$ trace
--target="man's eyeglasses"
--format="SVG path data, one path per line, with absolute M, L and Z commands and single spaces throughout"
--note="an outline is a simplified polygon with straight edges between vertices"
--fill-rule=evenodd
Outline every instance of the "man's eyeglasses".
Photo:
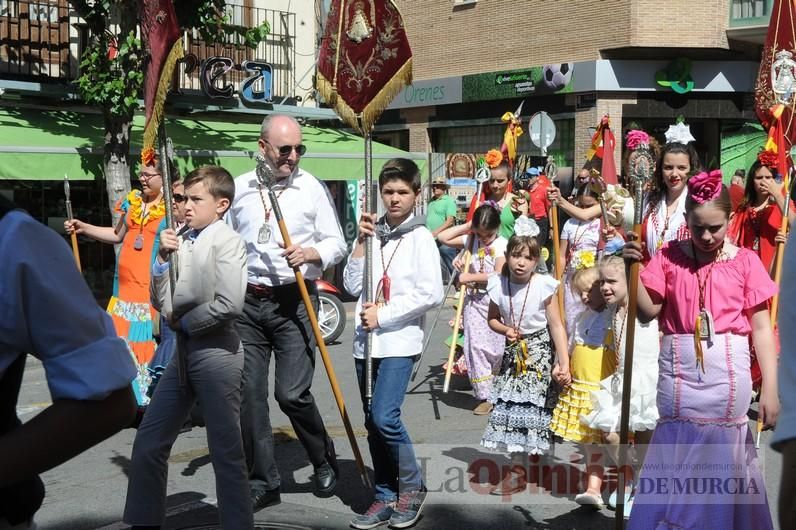
M 174 202 L 179 203 L 186 201 L 187 197 L 184 195 L 176 193 L 173 193 L 172 196 Z
M 276 146 L 265 139 L 265 142 L 275 147 L 278 152 L 280 156 L 285 157 L 290 155 L 293 150 L 295 150 L 298 156 L 303 156 L 306 152 L 307 149 L 305 145 L 301 144 L 295 145 L 296 146 L 290 145 Z

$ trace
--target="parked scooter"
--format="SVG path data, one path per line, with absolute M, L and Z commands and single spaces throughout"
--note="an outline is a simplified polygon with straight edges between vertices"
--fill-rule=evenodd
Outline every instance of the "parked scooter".
M 320 329 L 325 343 L 329 344 L 335 341 L 341 335 L 345 328 L 346 322 L 346 316 L 345 309 L 341 300 L 342 294 L 340 290 L 332 284 L 323 280 L 319 279 L 315 281 L 318 290 L 319 304 L 319 308 L 317 317 Z

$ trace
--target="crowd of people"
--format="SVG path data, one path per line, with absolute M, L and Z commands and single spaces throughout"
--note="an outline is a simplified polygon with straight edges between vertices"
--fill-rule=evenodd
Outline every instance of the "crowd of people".
M 778 287 L 770 277 L 786 238 L 779 232 L 784 211 L 796 221 L 796 208 L 787 201 L 770 157 L 763 156 L 750 168 L 744 194 L 734 209 L 720 172 L 704 170 L 692 145 L 674 137 L 656 152 L 655 170 L 646 190 L 640 234 L 632 232 L 632 199 L 621 186 L 598 187 L 597 175 L 586 169 L 577 174 L 574 193 L 567 199 L 537 167 L 517 176 L 511 160 L 490 156 L 490 178 L 464 224 L 455 225 L 456 210 L 443 180 L 434 180 L 428 219 L 414 214 L 421 187 L 419 168 L 409 159 L 390 159 L 378 174 L 384 216 L 362 212 L 357 241 L 348 250 L 326 187 L 298 165 L 304 152 L 300 125 L 291 117 L 272 114 L 263 121 L 258 146 L 274 181 L 255 171 L 234 178 L 221 166 L 199 167 L 180 180 L 170 161 L 156 159 L 139 170 L 141 187 L 116 204 L 119 220 L 115 227 L 97 227 L 75 219 L 65 222 L 66 231 L 120 246 L 113 297 L 105 314 L 91 310 L 90 296 L 62 244 L 52 243 L 55 259 L 3 262 L 20 321 L 0 330 L 0 342 L 13 346 L 0 357 L 0 396 L 16 396 L 26 351 L 42 358 L 55 402 L 49 415 L 20 427 L 13 412 L 0 409 L 0 456 L 64 424 L 83 409 L 63 408 L 63 401 L 98 407 L 98 422 L 76 429 L 57 452 L 42 441 L 32 447 L 40 460 L 31 465 L 3 461 L 1 486 L 28 496 L 35 502 L 0 508 L 0 524 L 29 526 L 43 494 L 35 476 L 127 425 L 137 426 L 123 520 L 137 530 L 159 528 L 165 521 L 168 454 L 195 407 L 201 408 L 215 479 L 222 528 L 254 528 L 253 513 L 281 502 L 280 480 L 269 413 L 269 374 L 273 357 L 275 401 L 287 415 L 314 468 L 314 487 L 320 497 L 334 494 L 339 476 L 336 451 L 311 392 L 317 343 L 296 282 L 301 272 L 315 310 L 318 302 L 314 282 L 324 269 L 345 259 L 344 287 L 357 300 L 353 356 L 365 417 L 375 484 L 371 506 L 350 521 L 353 528 L 407 528 L 417 523 L 428 494 L 401 411 L 409 380 L 424 343 L 424 313 L 444 302 L 443 275 L 435 257 L 464 287 L 462 366 L 476 399 L 475 414 L 486 416 L 481 446 L 510 455 L 512 465 L 493 493 L 507 496 L 526 488 L 529 458 L 548 458 L 557 439 L 576 443 L 588 463 L 598 452 L 625 475 L 626 491 L 608 492 L 607 505 L 623 504 L 630 528 L 683 527 L 773 528 L 768 501 L 746 413 L 754 397 L 763 426 L 774 427 L 779 411 L 777 344 L 768 309 Z M 25 247 L 46 231 L 2 201 L 0 205 L 0 249 L 15 245 L 35 257 L 40 250 Z M 622 466 L 618 455 L 626 345 L 630 325 L 634 331 L 629 423 L 634 449 L 633 466 Z M 576 504 L 604 508 L 605 467 L 586 467 Z M 42 299 L 45 263 L 56 269 L 75 296 Z M 69 337 L 36 326 L 43 314 L 84 316 L 68 325 Z M 569 217 L 560 230 L 560 247 L 549 261 L 551 205 Z M 162 175 L 167 169 L 172 176 L 174 226 L 166 225 Z M 719 482 L 710 503 L 697 488 L 676 487 L 685 480 Z M 642 270 L 637 292 L 631 292 L 627 264 L 638 262 Z M 278 200 L 292 242 L 284 242 L 271 198 Z M 366 241 L 373 243 L 372 274 L 364 274 Z M 653 142 L 642 132 L 633 130 L 628 147 Z M 369 341 L 372 360 L 372 390 L 364 351 Z M 373 300 L 364 299 L 364 280 L 370 276 Z M 776 442 L 792 458 L 788 435 Z M 636 320 L 627 322 L 633 300 Z
M 465 270 L 461 257 L 452 261 L 467 292 L 464 304 L 462 365 L 478 402 L 474 414 L 489 414 L 481 445 L 509 454 L 513 465 L 493 493 L 504 495 L 522 491 L 528 478 L 528 459 L 548 454 L 555 439 L 579 444 L 585 462 L 607 462 L 625 476 L 626 490 L 608 492 L 607 505 L 616 508 L 620 494 L 630 528 L 672 526 L 695 529 L 715 520 L 730 528 L 771 528 L 772 523 L 747 416 L 752 399 L 758 399 L 758 418 L 764 427 L 774 427 L 778 415 L 777 366 L 778 347 L 768 310 L 778 287 L 772 280 L 774 255 L 787 240 L 781 230 L 783 211 L 795 219 L 793 203 L 788 208 L 781 180 L 776 178 L 776 160 L 764 152 L 750 169 L 743 197 L 734 208 L 720 171 L 705 171 L 691 142 L 676 136 L 660 147 L 641 130 L 628 133 L 628 151 L 640 143 L 654 146 L 655 170 L 645 189 L 640 233 L 632 233 L 632 198 L 619 186 L 605 186 L 593 169 L 579 171 L 571 197 L 564 199 L 558 189 L 545 182 L 546 199 L 568 217 L 561 230 L 555 269 L 562 272 L 560 283 L 541 269 L 540 226 L 533 197 L 521 206 L 527 181 L 507 185 L 509 166 L 505 160 L 492 165 L 489 185 L 467 223 L 437 233 L 439 244 L 468 251 L 473 258 Z M 632 466 L 619 467 L 618 449 L 630 298 L 636 305 L 628 423 L 633 447 Z M 697 504 L 676 486 L 678 480 L 711 480 L 752 485 Z M 602 508 L 605 466 L 585 466 L 582 491 L 572 499 L 578 504 Z M 642 272 L 637 293 L 630 293 L 626 265 L 639 261 Z M 725 469 L 710 475 L 699 469 Z

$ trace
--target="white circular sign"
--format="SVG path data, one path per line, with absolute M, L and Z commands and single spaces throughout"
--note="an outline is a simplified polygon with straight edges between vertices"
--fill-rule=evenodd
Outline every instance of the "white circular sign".
M 544 152 L 554 141 L 556 133 L 556 127 L 554 122 L 546 112 L 542 111 L 533 115 L 530 120 L 529 127 L 529 132 L 530 138 L 534 145 L 541 148 Z

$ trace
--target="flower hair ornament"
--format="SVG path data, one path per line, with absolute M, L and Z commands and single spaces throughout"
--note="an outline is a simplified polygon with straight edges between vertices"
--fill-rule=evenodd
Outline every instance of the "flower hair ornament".
M 693 201 L 700 205 L 710 201 L 714 200 L 720 196 L 723 187 L 722 180 L 722 174 L 720 170 L 714 170 L 709 172 L 702 172 L 695 175 L 690 178 L 687 183 L 689 195 Z
M 578 250 L 573 255 L 571 259 L 571 265 L 574 270 L 581 270 L 593 267 L 596 265 L 596 253 L 592 250 Z
M 485 162 L 489 168 L 493 169 L 499 166 L 502 162 L 504 157 L 502 152 L 496 149 L 490 149 L 486 154 L 484 158 Z
M 763 150 L 758 153 L 757 158 L 761 165 L 771 168 L 776 168 L 778 164 L 777 154 L 772 151 L 768 150 Z
M 640 145 L 649 145 L 650 137 L 645 131 L 641 130 L 630 130 L 626 135 L 626 143 L 627 149 L 631 151 L 636 149 Z
M 483 202 L 482 205 L 485 205 L 490 206 L 496 210 L 500 211 L 500 207 L 498 203 L 495 201 L 490 199 Z
M 526 236 L 533 237 L 537 237 L 541 230 L 535 220 L 525 216 L 521 216 L 515 221 L 514 230 L 515 235 L 522 237 Z
M 695 140 L 690 131 L 690 127 L 684 123 L 676 123 L 678 124 L 670 125 L 665 134 L 666 143 L 680 143 L 686 145 Z

